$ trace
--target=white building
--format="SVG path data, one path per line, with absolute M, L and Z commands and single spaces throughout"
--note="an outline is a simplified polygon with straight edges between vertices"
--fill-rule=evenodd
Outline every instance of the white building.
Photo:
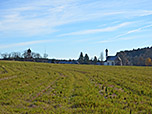
M 109 66 L 113 66 L 118 65 L 122 66 L 122 61 L 120 57 L 116 56 L 108 56 L 108 50 L 106 48 L 106 61 L 105 59 L 104 65 Z

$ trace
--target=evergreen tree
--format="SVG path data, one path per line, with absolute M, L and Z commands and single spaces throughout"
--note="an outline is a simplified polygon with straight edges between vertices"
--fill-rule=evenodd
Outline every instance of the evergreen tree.
M 85 53 L 84 62 L 85 64 L 89 64 L 89 56 L 86 54 Z
M 84 63 L 84 59 L 83 54 L 81 51 L 80 56 L 78 60 L 80 64 L 83 64 Z
M 96 56 L 94 56 L 94 58 L 93 63 L 96 64 L 97 64 L 97 60 L 98 61 Z

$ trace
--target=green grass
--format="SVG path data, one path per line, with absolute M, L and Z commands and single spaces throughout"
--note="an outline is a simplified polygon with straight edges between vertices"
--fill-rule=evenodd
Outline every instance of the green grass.
M 46 114 L 50 113 L 54 114 L 63 113 L 67 114 L 74 113 L 74 114 L 81 113 L 87 113 L 102 114 L 106 113 L 113 114 L 152 114 L 152 67 L 132 67 L 128 66 L 124 67 L 116 66 L 111 67 L 109 66 L 80 65 L 72 65 L 50 64 L 27 62 L 18 62 L 0 61 L 0 113 L 3 114 L 33 114 L 41 113 Z

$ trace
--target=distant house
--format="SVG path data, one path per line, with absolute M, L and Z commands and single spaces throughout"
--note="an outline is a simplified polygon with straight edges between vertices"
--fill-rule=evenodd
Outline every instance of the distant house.
M 113 66 L 118 65 L 122 66 L 122 61 L 120 57 L 118 56 L 108 56 L 108 50 L 106 48 L 106 59 L 104 63 L 104 65 L 109 66 Z
M 75 60 L 70 61 L 62 60 L 57 63 L 59 64 L 79 64 L 79 62 Z

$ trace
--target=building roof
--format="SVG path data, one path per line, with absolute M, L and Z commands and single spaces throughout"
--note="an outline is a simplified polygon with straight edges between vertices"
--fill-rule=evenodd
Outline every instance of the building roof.
M 115 56 L 108 56 L 107 59 L 107 61 L 113 61 L 117 59 L 119 57 Z

